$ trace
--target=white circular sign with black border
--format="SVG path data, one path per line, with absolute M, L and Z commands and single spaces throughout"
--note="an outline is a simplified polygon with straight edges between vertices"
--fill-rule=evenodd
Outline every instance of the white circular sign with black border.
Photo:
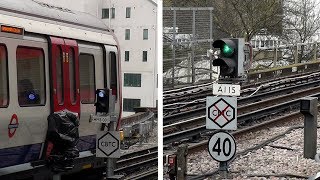
M 229 160 L 233 158 L 235 156 L 236 150 L 236 143 L 234 137 L 228 133 L 223 131 L 219 131 L 219 132 L 214 133 L 210 139 L 208 145 L 208 149 L 209 153 L 213 159 L 220 162 L 224 162 Z

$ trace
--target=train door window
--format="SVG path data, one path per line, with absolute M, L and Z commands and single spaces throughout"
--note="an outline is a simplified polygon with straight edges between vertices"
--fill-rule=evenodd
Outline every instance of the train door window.
M 147 51 L 143 51 L 143 60 L 142 58 L 143 62 L 147 62 L 147 58 L 148 52 Z
M 102 9 L 102 19 L 109 19 L 109 8 L 104 8 L 106 9 Z
M 16 51 L 17 67 L 17 71 L 18 93 L 18 101 L 20 106 L 25 106 L 44 105 L 46 100 L 45 91 L 45 84 L 44 61 L 44 54 L 42 49 L 31 47 L 25 47 L 19 46 Z
M 116 53 L 114 52 L 110 52 L 110 56 L 111 62 L 110 61 L 111 67 L 111 79 L 110 84 L 112 91 L 112 95 L 115 95 L 117 99 L 117 93 L 118 79 L 117 75 L 118 73 L 117 66 Z
M 140 99 L 128 99 L 124 98 L 123 101 L 123 111 L 128 112 L 134 112 L 134 108 L 136 107 L 140 107 L 141 101 Z
M 9 103 L 9 98 L 8 81 L 8 69 L 7 50 L 5 45 L 0 45 L 0 107 L 7 107 Z
M 125 29 L 125 40 L 130 40 L 130 29 Z
M 64 97 L 63 84 L 64 83 L 63 80 L 63 65 L 62 50 L 60 46 L 58 46 L 57 54 L 57 58 L 55 62 L 56 62 L 56 71 L 57 91 L 56 89 L 57 98 L 59 105 L 62 105 L 64 101 Z
M 90 54 L 80 54 L 79 59 L 80 79 L 80 91 L 81 103 L 84 104 L 93 104 L 95 101 L 95 69 L 94 56 Z
M 131 16 L 131 7 L 126 7 L 126 18 L 130 18 Z
M 115 17 L 115 8 L 111 8 L 111 18 L 114 19 Z
M 76 65 L 74 61 L 75 61 L 75 58 L 74 51 L 71 47 L 68 53 L 69 67 L 69 73 L 70 89 L 70 100 L 73 105 L 76 101 L 77 92 L 76 91 L 76 81 L 75 76 L 76 78 L 75 72 L 75 68 L 76 70 L 75 65 Z
M 148 29 L 143 29 L 143 40 L 148 40 Z
M 130 57 L 129 51 L 125 51 L 125 61 L 127 61 L 128 63 L 129 59 L 129 55 Z

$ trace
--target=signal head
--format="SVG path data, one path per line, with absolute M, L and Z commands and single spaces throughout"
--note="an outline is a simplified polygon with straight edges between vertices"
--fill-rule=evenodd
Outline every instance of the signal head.
M 103 112 L 107 113 L 108 112 L 109 104 L 109 98 L 108 91 L 107 91 L 104 89 L 97 89 L 96 91 L 96 95 L 97 99 L 95 104 L 96 108 L 96 111 L 99 112 Z
M 239 74 L 238 67 L 239 63 L 239 59 L 238 55 L 242 52 L 239 52 L 239 39 L 221 39 L 213 42 L 212 46 L 214 47 L 212 48 L 216 48 L 220 49 L 220 54 L 217 59 L 213 60 L 212 65 L 215 66 L 219 66 L 220 68 L 220 75 L 224 76 L 228 76 L 233 78 L 238 77 L 238 72 Z

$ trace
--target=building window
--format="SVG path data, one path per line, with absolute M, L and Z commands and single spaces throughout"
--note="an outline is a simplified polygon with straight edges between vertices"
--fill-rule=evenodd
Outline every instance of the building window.
M 147 62 L 147 51 L 143 51 L 143 62 Z
M 125 32 L 125 40 L 130 40 L 130 29 L 126 29 Z
M 148 40 L 148 29 L 144 29 L 143 32 L 143 40 Z
M 115 17 L 115 8 L 111 8 L 111 19 L 114 19 Z
M 45 82 L 44 63 L 44 54 L 42 49 L 30 47 L 18 47 L 16 53 L 17 72 L 18 92 L 18 101 L 20 106 L 31 106 L 44 105 L 46 100 Z
M 0 45 L 0 107 L 7 107 L 9 103 L 9 98 L 8 73 L 8 63 L 7 54 L 7 50 L 5 45 Z
M 126 18 L 130 18 L 131 16 L 131 9 L 132 8 L 128 7 L 126 9 Z
M 81 103 L 84 104 L 93 104 L 95 101 L 95 69 L 94 56 L 90 54 L 80 54 L 79 57 L 79 66 L 80 86 L 80 95 Z
M 124 86 L 127 87 L 141 87 L 141 74 L 136 74 L 124 73 Z
M 124 98 L 123 101 L 123 111 L 128 112 L 134 112 L 134 108 L 136 107 L 140 107 L 141 101 L 140 99 L 128 99 Z
M 125 61 L 129 61 L 129 51 L 125 51 Z
M 102 9 L 102 19 L 109 19 L 109 8 L 104 8 L 106 9 Z

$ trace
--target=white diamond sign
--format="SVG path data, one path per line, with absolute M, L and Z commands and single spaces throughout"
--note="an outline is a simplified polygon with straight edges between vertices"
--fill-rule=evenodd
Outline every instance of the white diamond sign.
M 208 96 L 206 102 L 206 128 L 209 129 L 217 129 L 232 130 L 236 130 L 237 128 L 237 98 L 235 97 L 214 97 Z

